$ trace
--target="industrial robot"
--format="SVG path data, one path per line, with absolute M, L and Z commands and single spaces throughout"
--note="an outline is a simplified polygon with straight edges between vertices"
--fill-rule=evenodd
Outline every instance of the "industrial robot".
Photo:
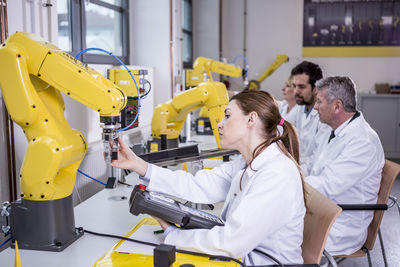
M 267 69 L 264 72 L 257 80 L 253 80 L 249 81 L 248 85 L 247 85 L 246 89 L 253 90 L 259 90 L 261 82 L 262 82 L 268 77 L 277 69 L 284 63 L 289 61 L 289 57 L 286 55 L 282 54 L 278 54 L 276 57 L 275 61 L 269 65 Z
M 26 249 L 52 251 L 61 251 L 77 239 L 83 234 L 75 229 L 72 194 L 78 168 L 87 151 L 87 143 L 82 133 L 71 128 L 64 116 L 64 103 L 61 92 L 99 113 L 102 127 L 102 136 L 106 161 L 116 160 L 118 148 L 118 131 L 120 127 L 120 112 L 125 106 L 128 100 L 124 91 L 92 69 L 54 45 L 30 33 L 17 32 L 8 38 L 0 47 L 0 86 L 7 109 L 13 121 L 22 128 L 29 142 L 20 172 L 21 199 L 11 203 L 10 207 L 3 208 L 3 213 L 8 213 L 9 232 L 18 242 L 19 248 Z
M 151 125 L 151 133 L 152 139 L 149 143 L 150 151 L 158 151 L 164 149 L 177 148 L 179 143 L 179 136 L 188 114 L 192 111 L 201 108 L 200 114 L 209 118 L 213 135 L 214 135 L 217 146 L 220 148 L 220 142 L 217 124 L 224 118 L 224 111 L 229 101 L 226 88 L 223 83 L 212 80 L 211 72 L 215 72 L 226 76 L 239 77 L 243 75 L 244 71 L 239 67 L 199 56 L 195 61 L 193 65 L 193 69 L 195 73 L 204 73 L 205 81 L 197 83 L 197 82 L 192 83 L 198 85 L 177 95 L 171 100 L 166 103 L 158 105 L 154 110 Z

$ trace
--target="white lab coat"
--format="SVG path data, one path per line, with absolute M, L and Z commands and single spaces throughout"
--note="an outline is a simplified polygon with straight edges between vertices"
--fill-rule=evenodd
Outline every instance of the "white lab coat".
M 327 124 L 320 122 L 319 117 L 318 111 L 313 108 L 307 117 L 307 115 L 305 112 L 305 106 L 301 105 L 296 107 L 295 111 L 286 117 L 286 120 L 293 124 L 297 129 L 299 139 L 300 147 L 300 158 L 301 168 L 304 175 L 308 175 L 310 169 L 315 159 L 315 156 L 321 148 L 320 147 L 329 137 L 331 129 Z
M 301 246 L 303 239 L 303 223 L 305 212 L 301 179 L 295 164 L 281 152 L 277 145 L 273 143 L 262 152 L 253 162 L 251 168 L 247 168 L 242 180 L 242 192 L 239 188 L 240 177 L 245 167 L 245 161 L 241 156 L 234 160 L 223 164 L 211 170 L 201 170 L 194 176 L 187 172 L 181 171 L 173 171 L 153 165 L 148 190 L 165 193 L 197 203 L 214 203 L 225 201 L 221 216 L 221 219 L 225 222 L 225 226 L 216 226 L 211 229 L 174 230 L 167 235 L 165 243 L 177 246 L 177 247 L 210 254 L 244 258 L 245 264 L 270 264 L 274 263 L 261 254 L 251 251 L 256 248 L 269 254 L 280 260 L 283 264 L 303 262 Z
M 324 146 L 318 155 L 317 159 L 311 170 L 310 176 L 306 177 L 306 181 L 320 192 L 336 203 L 341 204 L 376 204 L 377 200 L 377 194 L 380 187 L 381 175 L 384 162 L 384 152 L 379 138 L 376 133 L 365 120 L 362 114 L 349 123 L 350 119 L 342 124 L 335 132 L 336 137 L 331 140 L 328 145 L 329 136 Z M 361 248 L 365 241 L 367 236 L 367 229 L 373 217 L 373 211 L 343 211 L 332 226 L 326 245 L 325 249 L 333 255 L 350 254 Z
M 281 101 L 277 100 L 279 110 L 281 117 L 285 119 L 293 113 L 296 113 L 296 109 L 297 109 L 301 106 L 296 105 L 288 112 L 287 113 L 288 105 L 287 101 L 283 100 Z

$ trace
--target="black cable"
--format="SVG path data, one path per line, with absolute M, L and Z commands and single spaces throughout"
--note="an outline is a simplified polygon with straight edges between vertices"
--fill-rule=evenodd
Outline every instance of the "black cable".
M 150 92 L 152 88 L 151 84 L 148 80 L 144 79 L 145 82 L 147 82 L 145 83 L 149 85 L 149 88 L 145 94 L 140 97 L 144 97 L 147 96 Z
M 241 261 L 231 257 L 216 255 L 207 254 L 203 253 L 184 250 L 178 249 L 176 249 L 176 253 L 177 252 L 185 254 L 206 257 L 216 259 L 233 261 L 237 263 L 243 267 L 258 267 L 256 266 L 248 266 L 246 265 Z M 87 233 L 99 236 L 108 237 L 125 240 L 127 241 L 134 242 L 155 247 L 159 245 L 154 243 L 142 241 L 134 239 L 128 238 L 122 236 L 107 234 L 98 233 L 83 229 L 84 228 L 80 227 L 75 229 L 86 232 Z M 276 263 L 281 267 L 285 267 L 281 262 L 271 255 L 265 252 L 261 251 L 257 249 L 252 250 L 254 251 L 262 254 Z M 259 265 L 262 266 L 266 266 L 264 265 Z
M 160 244 L 156 244 L 148 242 L 138 240 L 116 235 L 106 234 L 94 232 L 87 230 L 86 230 L 81 227 L 79 227 L 75 229 L 79 230 L 78 231 L 82 232 L 82 231 L 87 233 L 99 236 L 108 237 L 125 240 L 128 241 L 156 247 Z M 176 249 L 176 252 L 192 255 L 199 256 L 207 257 L 217 259 L 233 261 L 239 264 L 243 267 L 249 267 L 251 266 L 246 266 L 244 263 L 239 260 L 229 257 L 225 256 L 213 255 L 202 253 L 183 250 Z
M 241 261 L 234 258 L 229 257 L 225 256 L 214 255 L 202 253 L 190 251 L 184 250 L 176 249 L 176 252 L 192 255 L 199 256 L 207 257 L 217 259 L 224 260 L 228 260 L 233 261 L 244 267 L 252 267 L 246 265 Z
M 129 186 L 133 186 L 130 184 L 126 183 L 119 180 L 118 179 L 118 183 L 124 185 Z
M 119 239 L 123 239 L 124 240 L 138 243 L 151 246 L 157 246 L 157 244 L 151 243 L 149 242 L 132 239 L 121 236 L 109 234 L 106 234 L 94 232 L 87 230 L 83 229 L 82 227 L 78 227 L 77 230 L 81 232 L 82 231 L 91 234 L 99 236 L 108 237 Z
M 152 89 L 151 84 L 148 80 L 144 79 L 145 83 L 149 85 L 149 89 L 142 95 L 141 94 L 140 98 L 144 98 L 145 97 L 150 93 L 151 89 Z M 136 100 L 139 98 L 137 97 L 129 97 L 128 100 Z
M 271 255 L 258 249 L 255 249 L 252 251 L 257 252 L 262 254 L 268 258 L 269 258 L 279 265 L 280 267 L 284 267 L 284 266 L 281 262 Z M 252 267 L 257 267 L 255 266 L 254 266 Z

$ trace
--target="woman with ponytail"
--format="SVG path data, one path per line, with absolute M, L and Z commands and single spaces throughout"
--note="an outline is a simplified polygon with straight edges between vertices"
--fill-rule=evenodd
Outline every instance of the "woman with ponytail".
M 115 167 L 130 169 L 138 173 L 148 184 L 147 190 L 169 194 L 196 203 L 210 204 L 225 201 L 221 216 L 225 226 L 216 226 L 211 229 L 199 229 L 183 230 L 175 227 L 162 220 L 157 219 L 165 231 L 165 243 L 185 249 L 211 254 L 242 258 L 247 265 L 260 265 L 275 264 L 272 257 L 284 264 L 303 264 L 301 246 L 303 239 L 303 224 L 305 212 L 302 177 L 299 167 L 299 146 L 296 132 L 293 126 L 281 117 L 275 99 L 268 93 L 263 91 L 245 90 L 234 96 L 226 108 L 225 117 L 218 125 L 222 148 L 235 149 L 242 155 L 230 162 L 225 163 L 211 170 L 200 170 L 194 176 L 184 171 L 173 171 L 149 164 L 138 157 L 122 142 L 118 161 L 113 161 L 111 165 Z

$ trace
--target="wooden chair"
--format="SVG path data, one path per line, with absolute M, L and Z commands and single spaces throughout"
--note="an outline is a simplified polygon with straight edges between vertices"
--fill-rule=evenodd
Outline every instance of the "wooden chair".
M 330 229 L 334 222 L 341 212 L 342 209 L 333 202 L 324 196 L 315 189 L 309 185 L 305 183 L 306 213 L 304 220 L 304 225 L 302 249 L 302 253 L 304 264 L 319 264 L 323 253 L 325 245 Z
M 382 254 L 384 261 L 385 266 L 387 266 L 387 261 L 385 253 L 384 248 L 382 237 L 380 231 L 380 225 L 384 214 L 384 210 L 387 210 L 387 204 L 393 184 L 396 178 L 400 172 L 400 165 L 396 163 L 389 160 L 385 160 L 385 164 L 383 168 L 382 174 L 382 178 L 380 188 L 378 194 L 378 199 L 376 205 L 340 205 L 344 211 L 349 210 L 375 210 L 373 219 L 370 224 L 368 228 L 368 232 L 366 241 L 363 247 L 359 250 L 349 255 L 343 255 L 333 256 L 344 259 L 351 257 L 363 257 L 367 254 L 369 266 L 372 267 L 369 251 L 373 249 L 376 238 L 378 235 L 381 244 Z M 338 261 L 340 264 L 341 260 Z

